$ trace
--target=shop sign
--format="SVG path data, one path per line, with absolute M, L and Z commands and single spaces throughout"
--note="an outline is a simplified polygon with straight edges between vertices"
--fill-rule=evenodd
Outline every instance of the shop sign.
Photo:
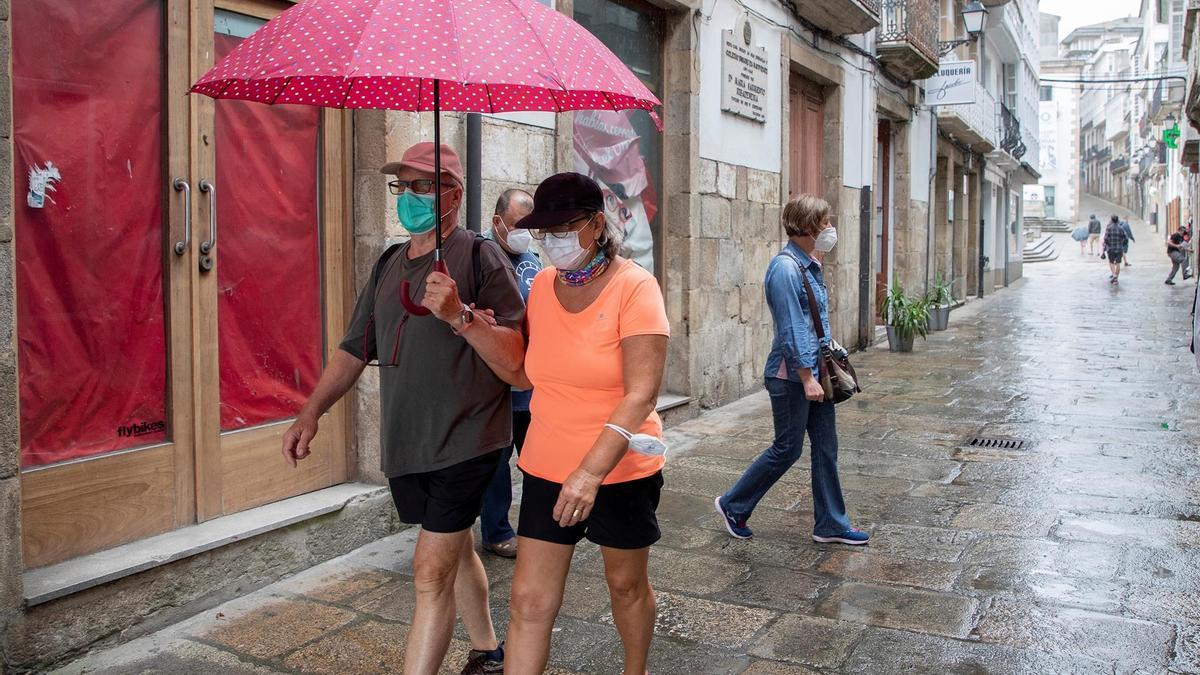
M 753 46 L 752 28 L 749 21 L 743 21 L 740 31 L 722 30 L 722 111 L 750 119 L 760 123 L 766 121 L 768 70 L 768 60 L 766 48 Z
M 975 64 L 974 60 L 941 62 L 938 73 L 926 80 L 926 101 L 931 106 L 967 104 L 974 103 L 976 99 L 976 87 Z
M 1173 149 L 1177 149 L 1178 147 L 1177 141 L 1178 141 L 1180 134 L 1179 124 L 1177 123 L 1170 128 L 1163 131 L 1163 140 L 1167 147 Z

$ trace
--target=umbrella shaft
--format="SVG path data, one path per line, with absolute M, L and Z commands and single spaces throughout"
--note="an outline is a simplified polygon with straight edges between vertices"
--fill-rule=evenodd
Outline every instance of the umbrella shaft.
M 435 79 L 433 84 L 434 108 L 434 154 L 435 182 L 436 186 L 435 193 L 435 209 L 437 222 L 434 261 L 441 261 L 442 235 L 442 220 L 443 216 L 442 205 L 442 184 L 440 113 L 440 80 Z

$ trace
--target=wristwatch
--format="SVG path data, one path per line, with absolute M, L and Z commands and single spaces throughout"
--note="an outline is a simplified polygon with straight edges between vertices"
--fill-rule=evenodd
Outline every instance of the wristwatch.
M 464 304 L 461 309 L 459 315 L 460 326 L 453 331 L 457 334 L 461 334 L 471 325 L 475 318 L 475 313 L 471 308 Z

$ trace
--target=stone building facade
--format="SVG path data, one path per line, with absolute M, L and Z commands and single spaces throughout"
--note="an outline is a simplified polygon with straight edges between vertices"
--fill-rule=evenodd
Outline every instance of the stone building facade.
M 879 299 L 893 279 L 911 293 L 923 293 L 938 270 L 960 279 L 959 297 L 970 295 L 973 251 L 978 251 L 980 167 L 959 141 L 939 131 L 945 119 L 927 101 L 924 80 L 938 69 L 938 16 L 959 8 L 930 0 L 553 0 L 553 8 L 572 16 L 606 43 L 663 101 L 661 135 L 643 113 L 443 117 L 443 138 L 478 168 L 480 221 L 464 225 L 485 228 L 498 193 L 513 186 L 530 190 L 555 171 L 593 172 L 629 233 L 632 257 L 657 274 L 673 329 L 664 384 L 669 422 L 758 390 L 773 331 L 761 288 L 766 266 L 785 241 L 779 212 L 792 195 L 818 193 L 832 204 L 841 241 L 825 261 L 833 335 L 850 348 L 873 344 L 880 330 Z M 164 360 L 165 422 L 121 427 L 160 434 L 144 444 L 127 440 L 74 453 L 69 436 L 59 462 L 40 459 L 32 452 L 44 403 L 21 380 L 39 375 L 35 368 L 17 373 L 22 349 L 35 364 L 39 343 L 16 319 L 39 290 L 14 271 L 19 241 L 46 235 L 31 219 L 58 211 L 16 211 L 31 198 L 30 157 L 14 155 L 14 141 L 29 145 L 28 128 L 13 121 L 13 100 L 30 110 L 29 88 L 41 86 L 10 37 L 31 14 L 8 21 L 8 2 L 0 2 L 0 228 L 0 649 L 9 666 L 49 666 L 98 644 L 126 639 L 370 541 L 398 527 L 379 470 L 377 374 L 368 370 L 347 402 L 322 421 L 321 465 L 284 475 L 276 441 L 288 415 L 264 416 L 260 425 L 229 417 L 218 376 L 229 303 L 241 293 L 214 281 L 236 261 L 232 249 L 243 231 L 227 222 L 217 254 L 201 247 L 221 204 L 248 202 L 211 148 L 234 127 L 219 105 L 182 94 L 212 58 L 205 45 L 240 39 L 278 9 L 246 0 L 236 14 L 207 3 L 166 0 L 148 25 L 163 25 L 162 44 L 138 53 L 163 60 L 162 153 L 145 153 L 165 180 L 158 209 L 141 234 L 163 274 Z M 310 195 L 322 226 L 310 243 L 318 252 L 316 340 L 307 353 L 317 363 L 335 347 L 352 302 L 386 243 L 403 237 L 380 166 L 432 132 L 432 116 L 388 111 L 329 112 L 291 123 L 310 130 L 323 160 L 293 159 L 289 169 L 311 171 L 321 193 Z M 268 177 L 256 176 L 256 198 L 287 206 Z M 723 85 L 737 77 L 749 85 L 731 93 Z M 135 136 L 141 123 L 113 117 Z M 75 508 L 64 500 L 70 490 L 82 501 Z M 250 147 L 239 158 L 261 159 Z M 478 120 L 478 155 L 471 140 Z

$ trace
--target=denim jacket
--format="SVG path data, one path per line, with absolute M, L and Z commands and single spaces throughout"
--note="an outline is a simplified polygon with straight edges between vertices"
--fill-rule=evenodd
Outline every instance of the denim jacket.
M 781 253 L 774 257 L 768 267 L 764 284 L 766 300 L 772 315 L 775 333 L 771 350 L 767 359 L 764 376 L 800 382 L 800 368 L 808 368 L 815 378 L 819 377 L 818 364 L 820 346 L 810 314 L 808 299 L 801 276 L 803 268 L 815 295 L 827 344 L 829 340 L 828 296 L 820 264 L 790 240 Z

